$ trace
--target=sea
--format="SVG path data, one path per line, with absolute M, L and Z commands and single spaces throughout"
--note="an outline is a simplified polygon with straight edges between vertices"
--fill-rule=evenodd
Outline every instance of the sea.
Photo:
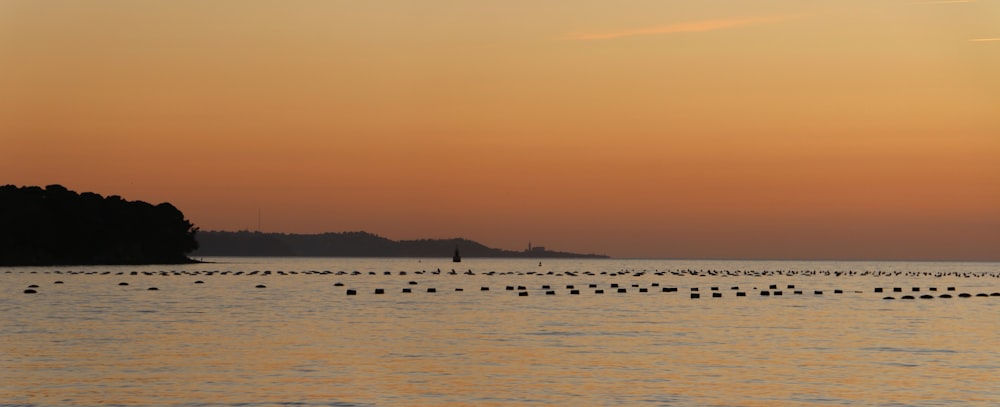
M 0 406 L 908 406 L 998 406 L 1000 400 L 1000 263 L 634 260 L 620 259 L 497 259 L 339 258 L 205 258 L 206 263 L 183 265 L 26 267 L 0 268 Z

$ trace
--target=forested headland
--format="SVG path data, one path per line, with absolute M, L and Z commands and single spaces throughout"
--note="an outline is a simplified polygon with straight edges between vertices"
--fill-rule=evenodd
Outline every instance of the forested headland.
M 182 212 L 169 203 L 154 205 L 141 201 L 129 201 L 114 195 L 105 197 L 91 192 L 78 193 L 59 185 L 17 187 L 13 185 L 0 186 L 0 265 L 13 266 L 124 264 L 176 264 L 193 262 L 186 255 L 199 247 L 194 234 L 199 230 L 183 216 Z
M 511 257 L 528 258 L 604 258 L 608 256 L 592 254 L 581 254 L 553 251 L 538 248 L 528 251 L 514 251 L 492 248 L 471 240 L 461 238 L 443 239 L 392 240 L 367 232 L 352 232 L 309 234 L 266 233 L 246 231 L 201 231 L 199 235 L 200 248 L 192 256 L 272 256 L 337 257 L 451 257 L 455 249 L 459 249 L 463 257 L 503 258 Z

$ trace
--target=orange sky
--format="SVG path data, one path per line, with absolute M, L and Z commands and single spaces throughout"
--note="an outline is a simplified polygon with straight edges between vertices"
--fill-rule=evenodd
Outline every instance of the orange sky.
M 0 184 L 31 185 L 62 184 L 71 189 L 175 205 L 204 230 L 256 229 L 259 209 L 264 231 L 308 233 L 362 229 L 394 239 L 463 236 L 500 248 L 522 249 L 529 241 L 556 250 L 605 253 L 618 257 L 724 258 L 1000 259 L 1000 1 L 771 0 L 767 1 L 399 1 L 18 1 L 0 0 Z

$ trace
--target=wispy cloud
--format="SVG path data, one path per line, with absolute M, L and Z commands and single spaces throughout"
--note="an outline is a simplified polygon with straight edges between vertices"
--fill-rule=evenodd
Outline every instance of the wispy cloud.
M 974 42 L 1000 42 L 1000 37 L 996 38 L 980 38 L 970 39 L 967 41 Z
M 664 34 L 681 33 L 707 32 L 748 26 L 769 24 L 787 21 L 802 17 L 791 15 L 777 15 L 773 16 L 763 16 L 743 17 L 686 22 L 660 26 L 612 32 L 596 33 L 579 33 L 566 35 L 563 39 L 572 40 L 603 40 L 637 36 L 660 35 Z

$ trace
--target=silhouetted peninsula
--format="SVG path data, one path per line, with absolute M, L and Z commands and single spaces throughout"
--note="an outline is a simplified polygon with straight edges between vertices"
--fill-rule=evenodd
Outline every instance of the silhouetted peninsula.
M 460 238 L 448 239 L 427 239 L 394 241 L 377 235 L 365 232 L 353 232 L 310 234 L 297 234 L 265 233 L 245 231 L 234 232 L 228 231 L 201 231 L 198 235 L 200 246 L 191 256 L 249 256 L 276 257 L 291 256 L 314 257 L 452 257 L 458 247 L 463 258 L 608 258 L 604 255 L 571 253 L 551 251 L 536 247 L 525 251 L 514 251 L 491 248 L 474 241 Z
M 141 201 L 127 201 L 118 196 L 103 197 L 99 194 L 87 192 L 79 194 L 60 185 L 17 187 L 13 185 L 0 186 L 0 266 L 82 265 L 109 264 L 177 264 L 194 262 L 185 255 L 199 247 L 195 237 L 197 230 L 184 216 L 182 212 L 169 203 L 154 205 Z

